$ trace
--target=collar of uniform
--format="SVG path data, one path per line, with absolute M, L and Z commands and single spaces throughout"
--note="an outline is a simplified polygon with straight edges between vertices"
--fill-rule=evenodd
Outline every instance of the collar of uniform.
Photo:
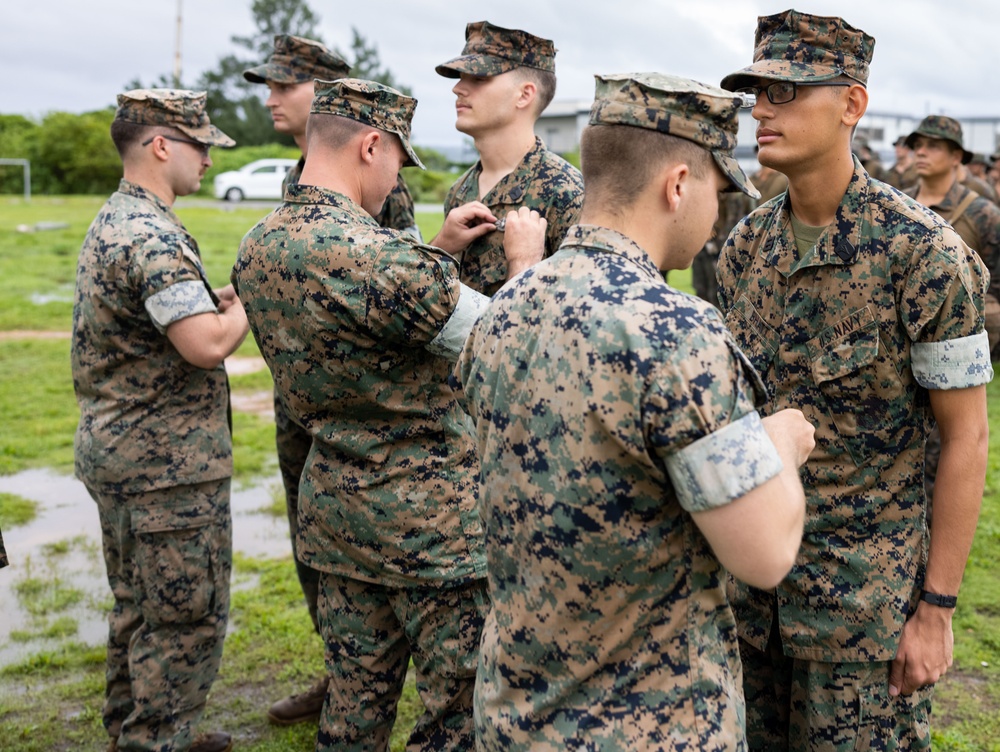
M 579 224 L 570 227 L 560 249 L 569 247 L 600 251 L 615 254 L 624 258 L 638 266 L 651 276 L 660 277 L 661 273 L 646 251 L 629 237 L 615 230 L 595 225 Z
M 346 195 L 323 187 L 299 184 L 288 185 L 286 190 L 285 203 L 294 204 L 317 204 L 328 205 L 357 215 L 362 219 L 366 218 L 374 224 L 375 222 L 363 208 Z
M 183 228 L 183 224 L 177 216 L 171 206 L 160 197 L 138 184 L 122 179 L 118 188 L 118 192 L 153 204 L 157 210 L 167 217 L 171 222 Z
M 530 187 L 529 181 L 538 179 L 528 167 L 536 161 L 545 149 L 545 145 L 540 138 L 536 136 L 534 148 L 528 151 L 518 165 L 495 185 L 482 200 L 485 205 L 508 204 L 520 204 L 523 200 Z M 473 176 L 476 180 L 470 181 L 478 197 L 478 177 L 482 171 L 482 165 L 480 160 L 473 171 Z
M 928 207 L 940 215 L 949 215 L 971 190 L 956 179 L 941 201 Z
M 790 208 L 790 196 L 787 192 L 779 209 L 771 214 L 769 221 L 773 227 L 781 228 L 778 232 L 770 231 L 761 252 L 769 263 L 787 278 L 805 268 L 830 265 L 846 266 L 854 263 L 858 256 L 862 225 L 867 219 L 867 204 L 871 180 L 858 159 L 854 156 L 854 173 L 838 208 L 835 220 L 828 226 L 812 249 L 800 257 L 791 227 Z

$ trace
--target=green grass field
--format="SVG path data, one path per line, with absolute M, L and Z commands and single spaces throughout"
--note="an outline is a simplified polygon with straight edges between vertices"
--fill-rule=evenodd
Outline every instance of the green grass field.
M 69 332 L 76 256 L 87 227 L 103 201 L 101 197 L 37 198 L 30 203 L 3 196 L 0 200 L 0 423 L 0 476 L 39 466 L 71 472 L 73 431 L 78 417 L 69 370 L 67 338 L 10 335 L 15 332 Z M 315 732 L 309 725 L 283 730 L 267 725 L 262 712 L 272 700 L 307 686 L 322 669 L 321 645 L 311 629 L 290 559 L 260 560 L 236 557 L 230 633 L 220 675 L 213 688 L 203 727 L 227 729 L 236 735 L 238 748 L 259 752 L 313 748 Z M 54 647 L 36 652 L 20 663 L 0 667 L 0 747 L 11 752 L 43 750 L 102 750 L 106 743 L 99 716 L 103 697 L 103 646 L 78 643 L 73 624 L 59 613 L 79 595 L 53 582 L 25 579 L 24 597 L 36 600 Z M 955 666 L 939 685 L 935 709 L 935 749 L 950 752 L 1000 752 L 1000 560 L 1000 442 L 991 442 L 988 482 L 981 519 L 955 619 Z M 212 284 L 225 285 L 241 237 L 267 211 L 248 207 L 186 206 L 182 203 L 177 212 L 199 242 Z M 249 484 L 275 473 L 272 423 L 252 413 L 235 413 L 235 454 L 238 483 Z M 0 493 L 0 525 L 9 541 L 35 512 L 27 501 Z M 399 750 L 422 707 L 410 679 L 405 688 L 392 749 Z M 251 394 L 272 389 L 267 371 L 232 378 L 234 394 Z M 992 435 L 1000 437 L 1000 382 L 988 387 Z M 67 228 L 35 233 L 17 232 L 17 225 L 64 221 Z M 442 220 L 439 212 L 417 217 L 425 238 L 431 238 Z M 690 292 L 689 273 L 671 273 L 671 283 Z M 238 353 L 249 356 L 257 354 L 251 338 Z M 53 558 L 75 542 L 69 541 L 47 553 Z M 11 576 L 11 570 L 0 570 L 0 577 Z

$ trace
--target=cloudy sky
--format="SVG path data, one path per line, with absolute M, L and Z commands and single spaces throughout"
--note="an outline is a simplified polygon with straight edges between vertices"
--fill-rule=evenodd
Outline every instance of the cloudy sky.
M 498 25 L 519 28 L 553 39 L 557 47 L 558 99 L 592 99 L 593 74 L 643 70 L 669 72 L 711 83 L 751 62 L 756 16 L 785 10 L 789 2 L 756 0 L 513 0 L 485 3 L 454 0 L 310 0 L 309 5 L 321 18 L 320 31 L 326 44 L 349 50 L 352 26 L 377 47 L 384 65 L 413 90 L 420 103 L 414 121 L 415 141 L 430 146 L 459 144 L 462 138 L 455 131 L 451 82 L 434 74 L 434 65 L 460 53 L 467 21 L 488 20 Z M 19 113 L 37 118 L 53 110 L 81 112 L 110 105 L 129 80 L 149 81 L 173 70 L 178 0 L 5 0 L 0 16 L 0 113 Z M 957 116 L 1000 115 L 1000 8 L 991 0 L 799 0 L 799 10 L 842 17 L 877 38 L 870 82 L 870 111 L 917 115 L 942 112 Z M 190 82 L 229 52 L 242 52 L 229 41 L 232 35 L 253 33 L 249 0 L 186 0 L 183 4 L 182 58 L 184 79 Z

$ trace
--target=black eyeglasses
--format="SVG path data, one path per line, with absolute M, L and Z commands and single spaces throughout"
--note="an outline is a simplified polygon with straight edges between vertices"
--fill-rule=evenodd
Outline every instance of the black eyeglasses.
M 192 145 L 201 152 L 202 156 L 208 156 L 210 145 L 188 139 L 184 139 L 162 134 L 158 134 L 141 143 L 141 146 L 145 147 L 151 143 L 158 136 L 170 141 Z
M 854 84 L 846 82 L 805 82 L 777 81 L 763 87 L 743 87 L 736 92 L 744 96 L 744 107 L 753 107 L 762 92 L 765 93 L 769 102 L 776 105 L 788 103 L 796 99 L 797 87 L 824 86 L 850 86 Z

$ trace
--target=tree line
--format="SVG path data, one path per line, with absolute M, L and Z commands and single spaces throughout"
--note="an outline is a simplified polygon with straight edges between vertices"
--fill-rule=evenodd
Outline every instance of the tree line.
M 164 73 L 156 81 L 144 82 L 136 78 L 123 85 L 122 90 L 147 87 L 176 87 L 207 91 L 207 110 L 213 123 L 235 139 L 239 147 L 232 150 L 214 150 L 213 157 L 218 164 L 203 180 L 201 194 L 211 193 L 211 178 L 222 169 L 231 169 L 261 156 L 297 156 L 292 138 L 274 132 L 270 113 L 264 105 L 265 88 L 243 80 L 243 71 L 264 61 L 271 54 L 275 34 L 288 33 L 324 42 L 318 28 L 319 18 L 305 0 L 252 0 L 250 8 L 255 30 L 250 36 L 232 35 L 231 40 L 239 52 L 221 57 L 214 69 L 203 72 L 193 82 L 175 81 Z M 40 194 L 103 194 L 114 190 L 121 176 L 121 163 L 108 134 L 114 111 L 113 107 L 84 113 L 49 112 L 39 122 L 17 114 L 0 114 L 0 158 L 28 159 L 31 163 L 31 191 Z M 333 48 L 343 59 L 354 62 L 351 76 L 376 80 L 410 93 L 381 62 L 376 46 L 352 28 L 352 44 L 346 53 Z M 434 173 L 445 173 L 453 167 L 439 153 L 421 149 L 421 157 L 433 174 L 412 179 L 416 199 L 434 201 L 442 197 L 448 179 Z M 0 193 L 20 194 L 24 188 L 21 167 L 0 165 Z

